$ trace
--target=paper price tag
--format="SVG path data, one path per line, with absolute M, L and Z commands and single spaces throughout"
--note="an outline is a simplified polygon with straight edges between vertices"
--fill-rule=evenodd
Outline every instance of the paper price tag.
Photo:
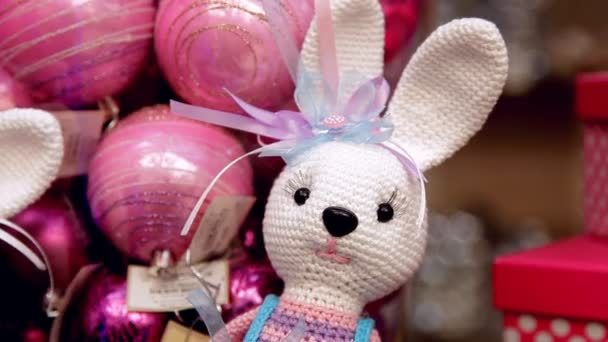
M 188 328 L 173 321 L 169 321 L 165 329 L 161 342 L 209 342 L 211 341 L 210 337 Z
M 64 156 L 61 168 L 58 177 L 63 178 L 86 174 L 89 162 L 93 156 L 98 142 L 101 136 L 104 123 L 107 119 L 107 114 L 103 111 L 99 110 L 81 111 L 71 111 L 54 111 L 52 112 L 59 122 L 61 126 L 64 143 Z
M 130 311 L 149 312 L 173 312 L 193 308 L 186 298 L 189 293 L 202 287 L 201 283 L 187 266 L 179 266 L 176 271 L 176 277 L 169 279 L 164 279 L 151 274 L 148 267 L 133 265 L 129 265 L 127 276 L 127 306 Z M 216 261 L 201 263 L 193 267 L 206 284 L 218 305 L 228 303 L 229 299 L 228 288 L 228 262 L 225 258 Z
M 255 202 L 255 197 L 251 196 L 217 196 L 210 204 L 207 208 L 190 245 L 191 257 L 191 263 L 197 263 L 210 257 L 221 253 L 227 249 L 230 243 L 237 233 L 239 228 L 247 216 L 252 207 Z

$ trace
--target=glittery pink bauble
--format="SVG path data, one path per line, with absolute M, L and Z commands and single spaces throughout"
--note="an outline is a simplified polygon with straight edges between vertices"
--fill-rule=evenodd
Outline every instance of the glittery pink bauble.
M 68 106 L 79 106 L 93 103 L 105 96 L 116 94 L 133 81 L 144 64 L 151 48 L 156 9 L 154 0 L 53 0 L 49 1 L 33 0 L 0 0 L 0 67 L 8 71 L 16 80 L 25 83 L 36 103 L 58 102 Z
M 42 329 L 37 327 L 29 327 L 22 335 L 22 341 L 25 342 L 47 342 L 48 340 L 48 336 L 46 332 Z
M 385 37 L 385 61 L 390 62 L 409 42 L 415 31 L 418 14 L 419 0 L 380 0 L 385 17 L 386 36 Z
M 163 0 L 160 5 L 155 32 L 156 54 L 166 77 L 176 92 L 188 102 L 216 109 L 235 111 L 239 110 L 232 99 L 224 92 L 224 87 L 254 105 L 266 108 L 277 106 L 293 95 L 293 84 L 281 58 L 265 16 L 260 0 L 229 0 L 215 1 Z M 280 0 L 289 15 L 289 27 L 282 31 L 293 35 L 298 44 L 302 43 L 313 14 L 313 0 Z
M 252 195 L 252 170 L 247 160 L 240 161 L 224 175 L 212 190 L 193 225 L 189 235 L 185 237 L 180 236 L 180 232 L 194 204 L 215 175 L 234 158 L 244 154 L 244 150 L 236 139 L 224 129 L 172 115 L 167 106 L 161 105 L 140 110 L 123 121 L 101 142 L 90 165 L 89 172 L 88 198 L 95 220 L 104 232 L 125 255 L 144 262 L 149 262 L 155 250 L 169 250 L 177 260 L 186 250 L 209 202 L 219 195 Z
M 28 95 L 24 87 L 19 83 L 13 80 L 13 79 L 7 72 L 0 68 L 0 110 L 3 110 L 16 107 L 25 107 L 31 105 L 31 100 Z
M 79 305 L 76 309 L 79 313 L 76 319 L 77 329 L 71 329 L 76 336 L 71 336 L 69 341 L 106 342 L 157 342 L 161 339 L 167 320 L 166 315 L 155 313 L 128 312 L 126 302 L 126 279 L 122 276 L 101 272 L 88 281 L 88 287 L 82 295 Z
M 222 316 L 228 321 L 246 312 L 255 307 L 259 306 L 267 295 L 272 294 L 279 295 L 283 289 L 283 283 L 272 267 L 268 259 L 254 260 L 241 251 L 234 254 L 230 260 L 229 290 L 230 294 L 230 303 L 222 306 Z
M 89 240 L 84 228 L 69 204 L 67 199 L 62 194 L 49 192 L 36 202 L 11 219 L 15 223 L 26 229 L 41 246 L 48 257 L 52 268 L 56 288 L 60 291 L 64 291 L 81 267 L 89 263 L 86 250 Z M 17 271 L 26 278 L 31 279 L 32 275 L 36 274 L 38 278 L 43 278 L 47 286 L 44 272 L 39 271 L 24 258 L 20 258 L 14 261 L 18 263 Z

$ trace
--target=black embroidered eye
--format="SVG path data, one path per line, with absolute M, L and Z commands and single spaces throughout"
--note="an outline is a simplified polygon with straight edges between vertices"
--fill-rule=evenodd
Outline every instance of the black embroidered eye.
M 310 190 L 307 188 L 300 188 L 295 191 L 294 196 L 294 200 L 297 204 L 301 206 L 302 205 L 306 202 L 310 195 Z
M 394 214 L 394 211 L 392 206 L 388 203 L 383 203 L 381 204 L 380 204 L 377 211 L 377 215 L 378 221 L 382 222 L 384 223 L 389 221 L 393 218 Z

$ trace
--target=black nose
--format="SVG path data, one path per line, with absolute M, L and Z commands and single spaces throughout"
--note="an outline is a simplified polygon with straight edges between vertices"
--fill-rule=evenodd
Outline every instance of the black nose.
M 358 220 L 356 215 L 348 209 L 337 207 L 328 207 L 323 211 L 322 218 L 325 226 L 327 230 L 332 236 L 337 237 L 341 237 L 345 236 L 349 234 L 355 230 L 358 224 Z

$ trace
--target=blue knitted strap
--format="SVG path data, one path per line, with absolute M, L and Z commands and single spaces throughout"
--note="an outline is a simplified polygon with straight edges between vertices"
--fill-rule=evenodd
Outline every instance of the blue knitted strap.
M 375 323 L 373 319 L 369 318 L 363 318 L 358 321 L 356 330 L 354 342 L 369 342 L 371 338 L 373 331 Z
M 279 303 L 279 298 L 274 295 L 268 295 L 264 300 L 263 304 L 260 306 L 259 310 L 248 331 L 244 339 L 244 342 L 257 342 L 266 323 L 278 305 Z

